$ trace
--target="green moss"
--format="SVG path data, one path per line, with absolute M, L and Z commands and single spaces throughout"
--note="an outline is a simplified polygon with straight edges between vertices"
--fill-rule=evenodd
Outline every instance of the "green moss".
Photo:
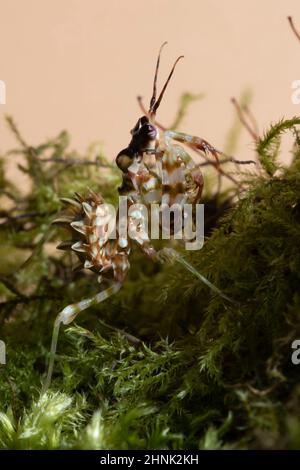
M 89 186 L 111 201 L 115 201 L 119 174 L 93 146 L 85 157 L 68 151 L 69 138 L 65 132 L 36 148 L 27 147 L 11 119 L 10 124 L 18 139 L 21 148 L 9 153 L 10 160 L 15 152 L 24 154 L 23 170 L 31 177 L 32 187 L 27 195 L 22 195 L 5 176 L 5 155 L 1 164 L 2 199 L 8 210 L 2 210 L 0 232 L 2 265 L 0 278 L 1 314 L 1 338 L 7 345 L 7 364 L 0 366 L 0 447 L 9 449 L 42 448 L 120 449 L 157 448 L 300 448 L 299 402 L 299 368 L 291 363 L 291 342 L 300 336 L 300 162 L 297 138 L 293 150 L 294 159 L 288 168 L 280 168 L 276 161 L 281 132 L 299 125 L 299 118 L 275 124 L 257 146 L 257 153 L 265 172 L 257 175 L 243 174 L 243 190 L 234 203 L 228 203 L 228 192 L 214 196 L 208 190 L 203 197 L 215 222 L 207 221 L 209 227 L 206 243 L 200 252 L 181 252 L 198 270 L 237 303 L 231 305 L 178 265 L 161 266 L 147 259 L 136 249 L 132 255 L 130 276 L 119 294 L 78 317 L 78 325 L 66 328 L 61 332 L 52 390 L 46 395 L 40 396 L 54 319 L 60 309 L 97 291 L 97 279 L 84 272 L 72 272 L 70 255 L 58 255 L 53 245 L 62 238 L 62 232 L 49 227 L 60 207 L 59 196 L 68 196 Z

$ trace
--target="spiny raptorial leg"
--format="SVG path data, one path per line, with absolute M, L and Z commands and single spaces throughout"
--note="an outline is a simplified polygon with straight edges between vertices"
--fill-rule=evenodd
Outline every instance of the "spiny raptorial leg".
M 219 158 L 220 152 L 216 149 L 209 143 L 201 137 L 194 136 L 181 132 L 171 130 L 167 130 L 165 133 L 166 138 L 169 138 L 185 144 L 191 145 L 197 149 L 204 152 L 205 154 L 210 153 L 214 156 L 219 165 Z

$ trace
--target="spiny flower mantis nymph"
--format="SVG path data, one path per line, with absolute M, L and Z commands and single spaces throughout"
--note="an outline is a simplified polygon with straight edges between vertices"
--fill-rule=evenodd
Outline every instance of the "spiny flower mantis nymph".
M 178 62 L 183 56 L 178 57 L 174 64 L 161 92 L 157 98 L 157 81 L 161 52 L 166 43 L 159 50 L 154 77 L 153 91 L 148 112 L 139 119 L 131 132 L 132 137 L 129 145 L 117 155 L 116 162 L 122 173 L 122 183 L 118 190 L 120 196 L 126 196 L 128 206 L 140 204 L 150 210 L 152 204 L 164 204 L 171 206 L 175 203 L 181 205 L 190 204 L 194 206 L 200 201 L 203 187 L 203 178 L 199 167 L 183 147 L 173 142 L 176 141 L 213 155 L 218 165 L 220 152 L 202 138 L 171 130 L 160 131 L 155 121 L 156 113 Z M 129 268 L 129 259 L 132 243 L 136 243 L 148 257 L 165 262 L 177 261 L 196 276 L 216 293 L 228 301 L 235 303 L 202 275 L 172 248 L 164 248 L 157 253 L 146 230 L 142 230 L 145 225 L 143 211 L 134 211 L 134 216 L 128 216 L 127 224 L 138 224 L 142 228 L 134 239 L 125 238 L 117 231 L 113 240 L 108 236 L 106 207 L 103 198 L 89 189 L 88 195 L 83 196 L 76 194 L 74 198 L 64 198 L 63 201 L 68 207 L 67 213 L 56 219 L 55 223 L 64 225 L 72 232 L 72 239 L 61 243 L 58 248 L 75 252 L 79 259 L 79 267 L 88 269 L 98 274 L 98 280 L 103 289 L 96 295 L 65 307 L 57 316 L 54 326 L 48 372 L 43 389 L 44 393 L 50 387 L 59 330 L 61 323 L 65 325 L 70 324 L 80 312 L 107 299 L 121 288 Z

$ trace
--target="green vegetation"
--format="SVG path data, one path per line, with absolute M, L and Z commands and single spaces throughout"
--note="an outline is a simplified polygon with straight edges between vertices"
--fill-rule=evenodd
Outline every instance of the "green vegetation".
M 240 183 L 213 193 L 215 169 L 209 166 L 203 168 L 206 178 L 206 188 L 203 201 L 207 204 L 206 243 L 200 252 L 182 252 L 183 256 L 237 304 L 232 304 L 218 296 L 180 265 L 161 265 L 148 259 L 136 248 L 132 254 L 130 275 L 120 293 L 78 317 L 75 324 L 61 330 L 52 388 L 45 396 L 40 395 L 45 374 L 54 318 L 65 305 L 96 293 L 99 288 L 95 277 L 86 271 L 72 271 L 73 261 L 69 253 L 62 254 L 54 246 L 66 237 L 64 231 L 50 226 L 60 208 L 59 196 L 70 197 L 74 191 L 83 192 L 89 187 L 103 195 L 108 202 L 116 202 L 120 174 L 117 169 L 106 161 L 96 144 L 83 156 L 69 150 L 69 135 L 64 131 L 55 139 L 34 148 L 25 143 L 12 120 L 8 120 L 18 142 L 18 147 L 2 157 L 0 167 L 1 210 L 0 241 L 1 266 L 0 283 L 0 338 L 6 342 L 8 364 L 0 366 L 0 448 L 7 449 L 144 449 L 300 448 L 300 367 L 291 363 L 291 342 L 300 336 L 300 150 L 297 129 L 300 117 L 274 124 L 257 143 L 257 168 L 234 167 L 234 176 Z M 26 195 L 6 177 L 5 166 L 7 160 L 20 153 L 24 158 L 21 169 L 29 177 L 30 185 Z M 277 160 L 281 134 L 289 129 L 295 134 L 290 167 L 282 167 Z

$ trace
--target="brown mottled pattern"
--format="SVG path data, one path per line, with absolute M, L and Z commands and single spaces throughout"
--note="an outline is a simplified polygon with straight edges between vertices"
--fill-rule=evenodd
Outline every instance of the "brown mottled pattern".
M 124 196 L 126 185 L 129 189 L 128 179 L 131 179 L 131 190 L 126 193 L 131 195 L 134 193 L 135 200 L 150 206 L 151 203 L 165 203 L 169 205 L 175 204 L 194 203 L 198 202 L 201 196 L 203 185 L 203 178 L 200 170 L 189 156 L 189 162 L 184 161 L 181 157 L 177 146 L 171 146 L 166 144 L 164 137 L 158 142 L 156 154 L 156 161 L 150 165 L 145 165 L 146 156 L 136 162 L 128 169 L 128 173 L 123 174 L 123 183 L 119 191 Z
M 194 204 L 200 200 L 203 184 L 203 178 L 200 170 L 182 148 L 169 145 L 164 138 L 158 141 L 155 158 L 147 162 L 147 155 L 138 156 L 123 174 L 123 181 L 118 194 L 128 196 L 128 209 L 132 204 L 143 203 L 149 210 L 152 203 L 173 205 L 189 203 Z M 101 278 L 114 279 L 119 282 L 123 282 L 129 268 L 129 259 L 130 248 L 129 237 L 125 240 L 120 238 L 118 231 L 116 229 L 116 239 L 109 239 L 108 222 L 102 209 L 104 201 L 101 196 L 89 190 L 87 197 L 76 194 L 74 199 L 65 198 L 63 202 L 67 205 L 67 210 L 57 219 L 55 223 L 65 224 L 72 234 L 72 239 L 61 243 L 58 248 L 65 250 L 72 250 L 77 256 L 80 262 L 75 269 L 85 268 L 101 274 Z M 137 209 L 134 216 L 128 216 L 128 228 L 139 228 L 133 236 L 134 240 L 148 256 L 155 256 L 155 250 L 152 246 L 148 234 L 143 213 Z M 117 225 L 119 216 L 117 212 Z
M 172 185 L 170 184 L 164 184 L 162 188 L 163 194 L 169 194 L 170 196 L 170 203 L 178 194 L 182 194 L 183 195 L 185 191 L 185 184 L 181 182 L 177 182 Z
M 101 273 L 103 277 L 112 278 L 122 283 L 129 268 L 128 256 L 130 251 L 130 247 L 129 242 L 125 248 L 120 247 L 118 232 L 116 239 L 109 239 L 107 233 L 107 218 L 101 225 L 101 216 L 96 213 L 104 202 L 100 196 L 90 191 L 86 198 L 77 193 L 74 199 L 63 200 L 68 206 L 67 211 L 53 223 L 65 224 L 72 234 L 72 240 L 61 244 L 57 248 L 71 250 L 76 254 L 80 261 L 80 267 L 90 269 L 95 272 Z

